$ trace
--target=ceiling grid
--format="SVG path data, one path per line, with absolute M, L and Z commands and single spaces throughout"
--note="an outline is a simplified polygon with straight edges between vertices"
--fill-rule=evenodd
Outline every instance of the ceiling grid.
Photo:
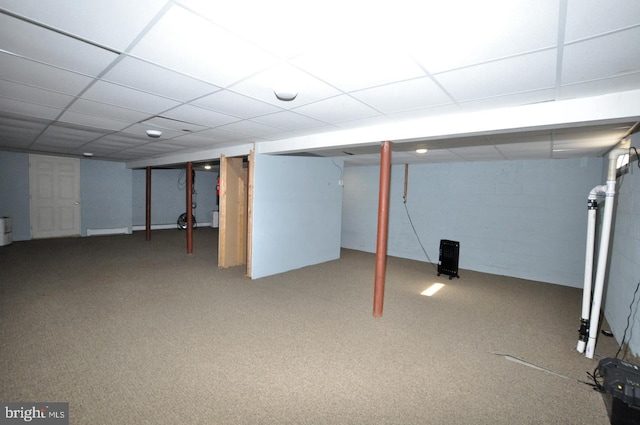
M 433 162 L 563 158 L 605 155 L 640 118 L 640 3 L 635 0 L 559 0 L 539 2 L 504 0 L 454 0 L 426 5 L 407 0 L 377 4 L 331 0 L 316 4 L 287 0 L 260 2 L 245 0 L 212 4 L 201 0 L 98 0 L 89 3 L 78 0 L 0 0 L 0 149 L 75 156 L 93 152 L 93 158 L 126 162 L 130 167 L 167 163 L 188 157 L 199 161 L 227 150 L 253 146 L 260 152 L 278 154 L 294 153 L 342 158 L 349 165 L 377 164 L 380 141 L 392 140 L 396 162 Z M 292 101 L 280 101 L 273 92 L 282 89 L 297 93 Z M 146 137 L 147 128 L 164 132 L 157 140 Z M 286 26 L 279 24 L 282 10 L 290 11 Z M 417 146 L 430 149 L 426 155 L 414 154 Z

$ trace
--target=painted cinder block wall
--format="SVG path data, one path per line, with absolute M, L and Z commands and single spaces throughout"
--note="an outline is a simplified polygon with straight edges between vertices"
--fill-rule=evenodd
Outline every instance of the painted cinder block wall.
M 586 238 L 586 197 L 590 189 L 600 183 L 603 158 L 581 158 L 575 159 L 502 161 L 436 164 L 409 164 L 407 202 L 403 204 L 405 165 L 392 166 L 389 224 L 388 255 L 429 262 L 418 243 L 418 236 L 431 261 L 437 264 L 440 239 L 460 241 L 460 268 L 582 288 L 584 268 L 584 250 Z M 344 248 L 375 252 L 379 166 L 346 167 L 343 208 L 342 244 Z M 417 233 L 416 237 L 407 214 L 407 209 Z

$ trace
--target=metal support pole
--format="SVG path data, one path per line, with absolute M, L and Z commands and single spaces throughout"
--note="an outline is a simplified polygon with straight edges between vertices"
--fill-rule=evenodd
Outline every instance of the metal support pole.
M 186 180 L 187 183 L 186 188 L 186 212 L 187 218 L 186 222 L 187 228 L 186 227 L 187 241 L 187 254 L 193 253 L 193 220 L 192 201 L 193 179 L 192 175 L 193 171 L 192 163 L 187 161 Z
M 151 238 L 151 167 L 146 167 L 146 216 L 145 221 L 146 235 L 146 239 L 148 242 Z
M 380 173 L 379 194 L 378 217 L 376 259 L 374 289 L 374 300 L 373 313 L 374 317 L 382 317 L 384 297 L 384 289 L 386 273 L 386 259 L 387 251 L 389 203 L 391 160 L 391 144 L 388 140 L 382 143 L 381 152 Z

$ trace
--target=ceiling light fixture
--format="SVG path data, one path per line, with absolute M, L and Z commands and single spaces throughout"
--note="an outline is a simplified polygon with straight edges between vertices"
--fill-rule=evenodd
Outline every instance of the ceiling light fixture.
M 425 148 L 419 148 L 418 150 L 417 148 L 415 152 L 418 154 L 426 154 L 428 150 Z
M 204 169 L 209 170 L 212 168 L 211 165 L 206 165 L 205 164 Z
M 153 130 L 149 129 L 151 130 L 146 130 L 146 133 L 148 137 L 154 138 L 158 138 L 162 135 L 162 131 L 158 130 Z
M 287 102 L 292 101 L 297 97 L 298 93 L 298 91 L 290 87 L 291 88 L 288 88 L 274 89 L 274 93 L 277 99 L 282 101 L 286 101 Z
M 82 154 L 84 155 L 82 156 L 87 157 L 93 157 L 93 153 L 87 152 L 86 152 Z

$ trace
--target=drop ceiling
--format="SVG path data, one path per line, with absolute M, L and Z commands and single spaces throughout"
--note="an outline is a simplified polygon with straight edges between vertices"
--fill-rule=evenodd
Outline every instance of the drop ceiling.
M 601 156 L 627 136 L 640 118 L 640 3 L 636 0 L 561 0 L 538 2 L 524 0 L 351 2 L 330 0 L 314 3 L 292 0 L 212 2 L 205 0 L 94 0 L 0 0 L 0 150 L 79 156 L 90 152 L 94 158 L 125 162 L 131 167 L 200 161 L 249 151 L 340 157 L 349 165 L 378 164 L 380 141 L 392 141 L 394 163 L 532 159 Z M 281 88 L 299 93 L 293 101 L 279 101 L 273 92 Z M 145 136 L 148 129 L 162 130 L 162 136 L 154 139 Z M 428 147 L 427 155 L 415 154 L 416 147 Z

